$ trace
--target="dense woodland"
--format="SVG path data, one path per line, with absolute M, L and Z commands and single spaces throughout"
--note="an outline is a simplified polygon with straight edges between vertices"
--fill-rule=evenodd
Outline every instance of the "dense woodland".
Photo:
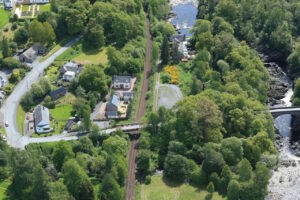
M 15 25 L 14 37 L 10 40 L 4 37 L 1 43 L 2 57 L 0 61 L 0 67 L 14 69 L 13 74 L 10 81 L 17 83 L 26 73 L 25 67 L 12 57 L 18 49 L 30 47 L 33 43 L 40 43 L 47 47 L 49 51 L 57 43 L 74 38 L 81 34 L 82 38 L 79 42 L 87 52 L 107 47 L 108 64 L 106 66 L 94 65 L 85 66 L 79 77 L 71 82 L 69 89 L 76 97 L 73 109 L 77 116 L 82 119 L 82 129 L 89 132 L 88 137 L 83 137 L 77 141 L 30 145 L 23 151 L 13 149 L 7 146 L 4 141 L 0 141 L 1 179 L 12 182 L 7 191 L 7 199 L 69 200 L 76 199 L 86 200 L 90 199 L 113 200 L 125 199 L 125 180 L 127 176 L 127 154 L 129 147 L 129 140 L 126 134 L 118 132 L 110 136 L 100 136 L 99 128 L 91 124 L 90 114 L 99 99 L 107 94 L 112 75 L 120 74 L 136 76 L 142 72 L 145 53 L 145 16 L 141 0 L 115 0 L 111 1 L 67 0 L 51 0 L 51 11 L 41 12 L 35 20 L 18 20 L 14 15 L 11 19 Z M 47 107 L 55 106 L 47 96 L 51 90 L 52 85 L 47 78 L 43 78 L 38 82 L 33 84 L 30 90 L 26 93 L 21 102 L 22 107 L 27 111 L 42 102 Z
M 292 42 L 296 41 L 297 28 L 296 16 L 288 12 L 294 4 L 281 1 L 240 1 L 226 0 L 216 1 L 199 1 L 198 19 L 192 30 L 193 36 L 190 43 L 190 47 L 196 50 L 197 54 L 193 60 L 180 66 L 187 72 L 192 73 L 193 77 L 190 86 L 190 93 L 170 111 L 161 107 L 157 113 L 152 113 L 148 118 L 148 126 L 141 136 L 139 146 L 139 154 L 137 162 L 141 181 L 151 182 L 150 175 L 157 169 L 163 169 L 165 178 L 178 182 L 188 182 L 201 188 L 206 187 L 209 193 L 207 199 L 212 198 L 211 192 L 217 191 L 231 200 L 243 199 L 252 200 L 264 199 L 267 192 L 267 187 L 270 176 L 270 169 L 276 168 L 278 164 L 278 154 L 273 142 L 275 136 L 272 116 L 267 112 L 268 108 L 266 104 L 269 78 L 268 73 L 254 48 L 271 55 L 276 55 L 279 59 L 289 63 L 289 69 L 293 70 L 297 68 L 292 58 L 295 53 Z M 168 41 L 168 37 L 175 31 L 167 25 L 163 26 L 166 15 L 162 10 L 164 6 L 157 8 L 155 2 L 165 6 L 168 1 L 153 1 L 150 8 L 152 15 L 152 31 L 156 41 L 160 44 L 162 66 L 172 63 L 176 63 L 173 48 Z M 296 0 L 293 8 L 297 8 Z M 278 15 L 283 17 L 278 19 Z M 294 9 L 293 13 L 297 13 Z

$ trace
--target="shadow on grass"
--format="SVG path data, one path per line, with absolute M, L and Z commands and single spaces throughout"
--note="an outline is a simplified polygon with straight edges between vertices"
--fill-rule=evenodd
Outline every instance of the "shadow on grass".
M 163 176 L 163 178 L 162 179 L 165 184 L 170 187 L 179 187 L 183 184 L 185 183 L 178 181 L 174 181 L 167 178 Z

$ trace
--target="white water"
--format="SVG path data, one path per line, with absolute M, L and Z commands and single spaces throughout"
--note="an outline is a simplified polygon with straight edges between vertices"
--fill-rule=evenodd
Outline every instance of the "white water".
M 196 7 L 198 7 L 198 0 L 170 0 L 170 5 L 173 6 L 179 5 L 182 4 L 190 4 L 190 3 L 194 5 Z
M 264 199 L 269 200 L 300 200 L 300 158 L 294 155 L 290 147 L 291 127 L 291 115 L 284 115 L 274 119 L 275 126 L 283 137 L 282 146 L 279 150 L 280 156 L 281 161 L 288 162 L 294 162 L 295 164 L 288 167 L 280 166 L 277 170 L 272 172 L 273 173 L 269 183 L 268 190 L 269 191 L 268 196 Z M 293 95 L 293 90 L 290 81 L 286 81 L 291 85 L 289 89 L 282 100 L 283 105 L 279 106 L 292 106 L 291 99 Z

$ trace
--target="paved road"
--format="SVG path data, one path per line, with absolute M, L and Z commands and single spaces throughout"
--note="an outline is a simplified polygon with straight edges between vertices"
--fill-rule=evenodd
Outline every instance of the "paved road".
M 60 55 L 81 38 L 78 36 L 63 47 L 43 62 L 39 64 L 39 59 L 32 64 L 33 68 L 32 69 L 21 82 L 17 85 L 12 93 L 6 100 L 0 111 L 0 115 L 2 116 L 4 122 L 8 121 L 9 127 L 5 128 L 7 136 L 7 142 L 10 146 L 23 149 L 28 144 L 32 142 L 47 141 L 58 141 L 64 139 L 68 140 L 72 138 L 62 135 L 40 138 L 31 138 L 27 136 L 22 136 L 17 126 L 17 111 L 19 103 L 22 97 L 30 88 L 33 83 L 38 81 L 43 74 L 44 70 Z

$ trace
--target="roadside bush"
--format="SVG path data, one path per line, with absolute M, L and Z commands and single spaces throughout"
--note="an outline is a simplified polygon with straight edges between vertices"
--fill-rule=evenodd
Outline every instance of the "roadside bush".
M 165 83 L 169 83 L 171 80 L 171 78 L 169 74 L 165 73 L 164 72 L 161 76 L 162 82 Z
M 21 63 L 17 60 L 11 57 L 6 57 L 8 58 L 3 59 L 3 66 L 1 66 L 5 68 L 12 69 L 17 68 L 20 64 Z
M 151 176 L 149 175 L 147 175 L 145 179 L 145 184 L 148 185 L 151 183 Z

